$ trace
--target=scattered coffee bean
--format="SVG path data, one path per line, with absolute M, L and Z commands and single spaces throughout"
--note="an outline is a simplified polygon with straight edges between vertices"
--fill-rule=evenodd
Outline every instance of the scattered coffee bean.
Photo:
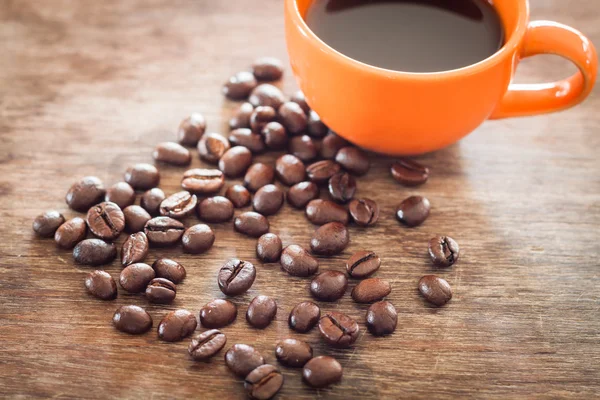
M 150 315 L 141 307 L 133 305 L 128 305 L 119 307 L 113 316 L 113 325 L 120 331 L 131 334 L 141 334 L 147 332 L 152 326 L 153 321 Z
M 294 102 L 286 102 L 279 107 L 278 111 L 279 119 L 291 135 L 299 134 L 307 129 L 307 116 L 303 110 L 300 105 Z
M 340 172 L 341 168 L 340 164 L 334 161 L 330 160 L 324 160 L 313 163 L 306 168 L 306 172 L 309 179 L 313 182 L 320 184 L 328 182 L 331 177 Z
M 345 275 L 338 271 L 325 271 L 316 276 L 311 282 L 310 287 L 310 292 L 316 299 L 329 302 L 338 300 L 344 295 L 348 285 L 348 281 Z
M 305 212 L 307 219 L 312 223 L 316 225 L 323 225 L 330 222 L 339 222 L 347 226 L 349 218 L 347 210 L 342 206 L 328 200 L 316 199 L 309 202 L 306 207 Z
M 447 236 L 436 236 L 429 241 L 429 254 L 434 265 L 441 267 L 448 267 L 453 265 L 459 258 L 459 246 L 455 240 Z
M 215 242 L 215 235 L 212 229 L 207 224 L 197 224 L 185 230 L 181 239 L 184 251 L 191 254 L 200 254 L 209 250 Z
M 316 229 L 310 241 L 310 246 L 313 253 L 318 255 L 329 256 L 341 253 L 349 244 L 349 234 L 347 228 L 342 223 L 336 222 L 330 222 Z
M 213 196 L 205 199 L 198 204 L 198 216 L 203 221 L 213 223 L 219 223 L 228 221 L 233 217 L 234 211 L 234 206 L 230 200 L 222 196 Z
M 124 267 L 144 261 L 148 254 L 149 248 L 148 240 L 144 232 L 137 232 L 127 237 L 122 246 L 121 251 L 121 263 Z
M 343 373 L 342 367 L 338 361 L 332 357 L 328 356 L 320 356 L 311 359 L 304 367 L 303 372 L 303 379 L 308 385 L 314 388 L 323 388 L 341 381 Z
M 122 209 L 134 204 L 136 197 L 135 191 L 128 183 L 124 182 L 119 182 L 107 189 L 105 197 L 105 202 L 112 202 L 118 205 Z
M 284 103 L 285 99 L 283 94 L 280 89 L 270 84 L 261 84 L 254 89 L 250 94 L 248 101 L 255 107 L 263 106 L 267 106 L 271 107 L 276 110 Z
M 328 188 L 330 194 L 333 199 L 334 200 L 340 203 L 345 203 L 351 200 L 354 196 L 357 187 L 355 179 L 349 174 L 345 172 L 341 172 L 334 175 L 329 179 Z
M 419 196 L 411 196 L 400 203 L 396 210 L 396 216 L 399 221 L 409 227 L 415 227 L 421 224 L 426 220 L 430 213 L 430 203 L 427 198 Z
M 204 134 L 206 129 L 206 121 L 203 115 L 199 113 L 192 113 L 191 115 L 183 120 L 182 121 L 179 126 L 177 135 L 177 139 L 180 144 L 184 146 L 195 147 L 198 143 L 201 138 Z
M 155 217 L 147 222 L 144 228 L 144 232 L 152 245 L 159 246 L 171 246 L 178 242 L 181 238 L 185 229 L 184 225 L 180 222 L 169 217 Z
M 224 137 L 216 133 L 210 133 L 203 135 L 197 146 L 200 158 L 205 161 L 213 164 L 217 164 L 220 158 L 224 155 L 226 151 L 230 149 L 230 145 L 228 140 Z
M 144 163 L 139 163 L 127 169 L 124 176 L 124 180 L 136 190 L 147 190 L 158 186 L 160 179 L 160 175 L 156 167 L 150 164 Z
M 248 169 L 244 178 L 244 184 L 251 192 L 255 192 L 264 186 L 273 183 L 275 175 L 274 167 L 261 163 L 255 163 Z
M 189 192 L 187 191 L 180 191 L 168 197 L 161 203 L 159 211 L 162 216 L 178 219 L 182 219 L 192 214 L 197 206 L 197 197 Z
M 313 356 L 313 349 L 308 343 L 291 338 L 287 338 L 277 343 L 275 353 L 279 362 L 288 367 L 303 367 Z
M 367 173 L 370 168 L 370 162 L 367 155 L 359 148 L 350 146 L 347 146 L 340 149 L 337 153 L 335 157 L 336 162 L 340 164 L 348 171 L 357 175 L 363 175 Z
M 114 203 L 108 202 L 104 202 L 91 207 L 87 214 L 86 221 L 91 232 L 99 238 L 107 240 L 112 240 L 118 237 L 125 227 L 125 220 L 124 215 L 120 208 Z
M 296 208 L 301 209 L 305 208 L 310 201 L 315 199 L 319 197 L 319 190 L 318 186 L 314 183 L 309 181 L 305 181 L 296 184 L 289 189 L 287 193 L 287 200 L 289 204 Z
M 309 114 L 311 110 L 310 107 L 306 101 L 306 99 L 304 94 L 301 90 L 297 90 L 291 97 L 290 101 L 294 102 L 300 105 L 300 106 L 307 115 Z
M 219 352 L 225 345 L 227 341 L 226 335 L 220 331 L 215 329 L 210 329 L 198 335 L 192 339 L 188 348 L 188 352 L 193 359 L 197 361 L 204 361 L 209 359 Z
M 320 308 L 314 303 L 310 301 L 306 301 L 298 304 L 291 310 L 288 321 L 290 328 L 300 333 L 305 333 L 311 330 L 318 322 L 320 318 Z
M 135 205 L 127 206 L 123 211 L 125 222 L 125 231 L 129 233 L 133 233 L 143 231 L 146 224 L 152 218 L 150 214 L 143 208 L 139 206 Z
M 287 154 L 277 158 L 275 169 L 277 177 L 282 183 L 288 186 L 294 185 L 304 180 L 306 173 L 304 163 L 297 157 L 293 155 Z
M 244 344 L 235 344 L 225 353 L 225 363 L 232 372 L 242 378 L 247 376 L 252 370 L 265 363 L 262 355 L 252 346 Z
M 177 143 L 173 142 L 164 142 L 157 145 L 154 150 L 152 155 L 155 161 L 173 165 L 178 166 L 185 166 L 191 164 L 191 154 L 189 150 L 181 145 Z
M 263 215 L 267 216 L 276 214 L 282 207 L 284 200 L 284 193 L 280 188 L 272 184 L 268 184 L 268 185 L 261 187 L 254 196 L 253 201 L 253 207 L 255 211 Z
M 319 320 L 319 330 L 325 342 L 333 346 L 344 348 L 351 346 L 357 339 L 359 335 L 359 327 L 356 321 L 350 317 L 339 312 L 333 311 L 328 313 Z
M 326 136 L 329 132 L 329 128 L 322 122 L 320 117 L 315 111 L 311 110 L 308 114 L 308 134 L 313 137 L 318 138 L 322 138 Z M 332 156 L 326 158 L 332 158 L 336 155 L 334 153 Z
M 63 215 L 57 211 L 47 211 L 44 213 L 39 215 L 35 218 L 32 226 L 34 231 L 38 236 L 48 238 L 54 236 L 58 228 L 64 223 L 65 223 L 65 219 Z
M 375 336 L 382 336 L 391 334 L 395 331 L 397 324 L 397 313 L 395 308 L 389 301 L 379 301 L 370 306 L 367 312 L 366 322 L 368 330 Z
M 351 256 L 346 263 L 346 269 L 350 277 L 357 279 L 363 279 L 375 273 L 379 269 L 381 262 L 380 257 L 372 251 L 359 251 Z
M 246 318 L 249 324 L 255 328 L 260 329 L 266 328 L 276 316 L 277 306 L 275 300 L 270 297 L 262 295 L 259 295 L 251 301 L 247 309 Z
M 243 128 L 250 128 L 250 118 L 254 110 L 254 106 L 248 102 L 244 102 L 238 109 L 233 117 L 229 120 L 229 126 L 231 130 Z
M 326 135 L 323 139 L 321 145 L 321 157 L 328 159 L 334 159 L 339 150 L 349 145 L 347 141 L 336 134 L 332 132 Z
M 367 198 L 361 199 L 355 199 L 350 202 L 348 206 L 349 211 L 352 218 L 357 225 L 363 227 L 371 226 L 377 223 L 379 216 L 379 208 L 378 204 L 374 201 Z
M 146 298 L 152 303 L 163 304 L 168 304 L 172 302 L 175 298 L 177 289 L 175 284 L 167 279 L 161 278 L 153 278 L 149 283 L 145 291 Z
M 54 235 L 54 239 L 58 246 L 64 249 L 72 249 L 78 243 L 85 239 L 87 232 L 87 226 L 86 221 L 79 217 L 76 217 L 62 224 L 56 231 Z
M 180 341 L 192 334 L 195 330 L 197 326 L 197 321 L 193 313 L 183 309 L 179 309 L 168 313 L 160 322 L 157 330 L 159 339 L 169 342 L 173 342 Z
M 166 197 L 164 192 L 159 188 L 153 188 L 143 193 L 141 198 L 140 205 L 145 210 L 151 215 L 158 216 L 160 205 Z
M 65 199 L 68 206 L 75 211 L 86 212 L 89 208 L 98 203 L 101 202 L 105 195 L 106 191 L 102 182 L 99 178 L 92 176 L 88 176 L 73 184 L 68 191 Z
M 307 135 L 293 137 L 290 141 L 289 146 L 289 152 L 301 160 L 305 162 L 310 161 L 317 157 L 317 148 L 311 137 Z
M 250 192 L 242 185 L 237 184 L 231 186 L 227 189 L 225 193 L 225 197 L 230 200 L 235 208 L 242 208 L 246 206 L 250 203 L 251 199 Z
M 257 106 L 254 110 L 251 116 L 250 121 L 250 126 L 253 132 L 258 134 L 262 132 L 267 125 L 272 122 L 276 121 L 277 117 L 277 112 L 273 107 L 265 106 Z
M 157 260 L 153 263 L 152 267 L 155 271 L 157 277 L 166 279 L 176 284 L 181 283 L 185 279 L 186 275 L 186 271 L 184 267 L 179 263 L 173 260 L 165 258 L 162 258 Z
M 114 300 L 117 296 L 117 288 L 116 283 L 110 274 L 104 271 L 96 270 L 88 274 L 85 280 L 85 287 L 90 294 L 102 300 Z
M 256 277 L 256 270 L 253 264 L 247 261 L 236 259 L 231 259 L 224 264 L 221 268 L 218 275 L 218 286 L 223 293 L 229 296 L 235 296 L 246 292 L 252 285 Z
M 266 217 L 256 212 L 249 211 L 241 214 L 235 218 L 234 222 L 234 226 L 235 230 L 243 234 L 253 237 L 259 237 L 264 234 L 268 232 L 270 227 L 269 222 Z
M 244 382 L 245 389 L 250 399 L 257 400 L 267 400 L 273 398 L 279 391 L 283 385 L 284 381 L 284 377 L 280 370 L 273 365 L 265 364 L 256 368 L 247 375 Z
M 261 132 L 262 136 L 263 136 L 266 147 L 273 150 L 281 150 L 285 148 L 288 142 L 288 138 L 287 133 L 284 127 L 278 122 L 270 122 L 266 124 Z
M 243 71 L 237 73 L 231 77 L 229 79 L 224 85 L 222 91 L 225 96 L 233 100 L 243 100 L 247 99 L 251 92 L 257 87 L 258 83 L 254 75 L 249 72 Z
M 394 179 L 405 186 L 417 186 L 427 182 L 429 175 L 429 169 L 413 160 L 407 159 L 401 159 L 393 164 L 391 168 L 391 173 Z
M 449 283 L 445 280 L 434 275 L 426 275 L 421 278 L 418 285 L 419 290 L 423 297 L 429 302 L 439 307 L 444 305 L 452 299 L 452 291 Z
M 142 263 L 137 263 L 128 266 L 121 271 L 119 282 L 122 288 L 131 293 L 140 293 L 145 291 L 148 285 L 155 277 L 155 272 L 149 265 Z
M 280 260 L 281 267 L 284 271 L 293 276 L 304 277 L 312 275 L 318 271 L 319 264 L 318 260 L 311 255 L 306 249 L 298 245 L 290 245 L 283 249 Z
M 227 300 L 219 299 L 215 299 L 203 306 L 200 311 L 200 320 L 203 327 L 214 329 L 221 328 L 230 324 L 237 318 L 237 308 L 234 304 Z
M 228 150 L 221 158 L 218 165 L 220 170 L 228 177 L 235 178 L 245 174 L 246 171 L 252 162 L 252 153 L 245 147 L 239 145 Z
M 351 295 L 354 301 L 358 303 L 369 303 L 381 300 L 382 299 L 391 293 L 391 286 L 389 282 L 378 278 L 368 278 L 357 284 L 352 291 Z
M 232 145 L 237 146 L 243 146 L 249 149 L 253 153 L 262 153 L 265 149 L 265 144 L 262 137 L 260 133 L 254 133 L 251 129 L 245 128 L 241 128 L 231 131 L 228 139 Z
M 256 78 L 261 81 L 275 81 L 281 78 L 283 74 L 283 66 L 282 62 L 278 59 L 273 57 L 262 57 L 254 61 L 252 67 L 253 73 Z
M 184 173 L 181 185 L 183 189 L 193 193 L 202 194 L 209 194 L 217 192 L 223 187 L 225 181 L 225 177 L 222 171 L 215 169 L 206 169 L 197 168 L 189 170 Z
M 116 246 L 112 243 L 108 243 L 99 239 L 85 239 L 76 245 L 73 251 L 74 260 L 79 264 L 96 266 L 110 263 L 110 262 L 116 258 L 117 252 Z
M 258 259 L 264 262 L 272 263 L 279 261 L 281 255 L 282 249 L 282 242 L 280 238 L 276 234 L 270 233 L 266 233 L 259 238 L 257 242 L 256 252 Z

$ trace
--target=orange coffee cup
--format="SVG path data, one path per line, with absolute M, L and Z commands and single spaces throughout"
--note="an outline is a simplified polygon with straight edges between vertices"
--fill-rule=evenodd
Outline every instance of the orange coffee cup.
M 313 0 L 285 0 L 286 41 L 293 71 L 308 103 L 331 129 L 354 144 L 377 152 L 398 155 L 417 154 L 437 150 L 456 142 L 482 124 L 485 120 L 548 113 L 566 109 L 581 102 L 590 94 L 595 82 L 598 64 L 596 51 L 590 40 L 574 29 L 558 23 L 546 21 L 529 22 L 529 5 L 527 0 L 495 0 L 494 5 L 505 27 L 506 44 L 490 58 L 464 68 L 436 73 L 408 73 L 383 69 L 354 60 L 334 50 L 316 36 L 305 23 L 304 16 Z M 562 81 L 536 84 L 511 84 L 511 80 L 521 59 L 537 54 L 556 54 L 572 61 L 580 69 L 576 74 Z

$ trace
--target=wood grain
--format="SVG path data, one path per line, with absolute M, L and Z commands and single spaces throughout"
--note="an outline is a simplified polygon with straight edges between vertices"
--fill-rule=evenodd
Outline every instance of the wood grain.
M 286 276 L 276 264 L 260 264 L 255 258 L 255 241 L 233 232 L 231 223 L 213 225 L 217 238 L 214 248 L 202 256 L 183 255 L 181 249 L 152 250 L 149 259 L 169 255 L 185 264 L 189 273 L 173 305 L 165 308 L 146 304 L 145 298 L 120 292 L 116 302 L 103 302 L 88 297 L 82 281 L 89 268 L 75 266 L 70 253 L 56 248 L 52 240 L 34 238 L 30 222 L 42 211 L 54 208 L 74 217 L 63 201 L 69 185 L 84 175 L 97 175 L 109 185 L 122 179 L 123 170 L 134 162 L 148 162 L 155 143 L 173 139 L 179 121 L 194 110 L 205 114 L 211 131 L 226 133 L 226 123 L 236 105 L 220 97 L 221 83 L 231 74 L 247 67 L 257 55 L 273 55 L 286 60 L 281 1 L 216 1 L 130 0 L 124 1 L 0 0 L 0 217 L 3 225 L 0 231 L 0 396 L 4 398 L 244 398 L 243 384 L 225 368 L 221 354 L 208 364 L 191 362 L 186 353 L 187 341 L 174 344 L 158 342 L 155 331 L 135 338 L 116 331 L 110 321 L 116 306 L 133 303 L 148 307 L 156 326 L 168 309 L 185 308 L 195 311 L 214 297 L 223 297 L 216 285 L 216 270 L 231 256 L 248 259 L 258 264 L 258 277 L 251 291 L 234 300 L 241 311 L 235 324 L 227 328 L 228 344 L 248 343 L 257 347 L 272 364 L 277 340 L 292 336 L 309 341 L 317 354 L 335 355 L 344 366 L 344 382 L 327 390 L 311 390 L 301 382 L 299 370 L 283 368 L 286 381 L 279 398 L 564 398 L 591 398 L 600 393 L 600 240 L 600 138 L 599 89 L 582 106 L 559 114 L 486 123 L 458 145 L 419 158 L 433 170 L 431 180 L 421 188 L 406 190 L 389 177 L 390 159 L 373 156 L 373 168 L 359 183 L 358 195 L 375 199 L 383 209 L 380 222 L 370 230 L 351 228 L 351 246 L 340 256 L 321 259 L 321 270 L 342 269 L 344 260 L 356 250 L 372 249 L 384 260 L 378 276 L 390 280 L 394 288 L 389 298 L 399 311 L 399 327 L 390 338 L 376 338 L 365 332 L 365 306 L 353 303 L 348 295 L 336 304 L 322 304 L 323 310 L 342 310 L 360 321 L 362 333 L 356 345 L 350 350 L 333 350 L 322 344 L 315 330 L 305 336 L 290 332 L 285 319 L 294 304 L 309 297 L 308 280 Z M 597 1 L 532 0 L 532 18 L 554 19 L 577 27 L 600 45 L 600 16 Z M 433 204 L 431 218 L 420 228 L 406 230 L 392 217 L 396 204 L 409 194 L 425 194 Z M 453 236 L 464 251 L 458 264 L 448 271 L 435 271 L 426 257 L 427 240 L 436 233 Z M 314 227 L 300 213 L 287 206 L 270 221 L 285 243 L 307 245 Z M 415 289 L 420 276 L 434 272 L 446 278 L 455 290 L 449 306 L 436 310 L 425 305 Z M 548 56 L 523 61 L 516 80 L 534 82 L 564 77 L 574 69 L 566 62 Z M 251 329 L 244 319 L 247 303 L 259 293 L 274 296 L 280 304 L 276 322 L 263 331 Z M 182 169 L 161 167 L 163 189 L 170 193 L 177 190 Z M 282 85 L 289 95 L 296 87 L 288 70 Z M 121 271 L 117 262 L 105 267 L 114 277 Z M 272 164 L 275 153 L 255 158 Z M 195 156 L 193 166 L 203 165 Z

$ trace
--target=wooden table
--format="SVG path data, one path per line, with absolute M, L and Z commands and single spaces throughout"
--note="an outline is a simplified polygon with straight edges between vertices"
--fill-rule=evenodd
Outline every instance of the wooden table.
M 273 55 L 286 60 L 281 1 L 180 1 L 167 0 L 112 1 L 1 1 L 0 6 L 0 203 L 0 397 L 119 398 L 244 398 L 243 384 L 226 369 L 221 353 L 209 363 L 193 363 L 187 356 L 188 340 L 173 345 L 158 341 L 155 330 L 138 337 L 121 334 L 111 324 L 112 313 L 120 304 L 146 305 L 157 325 L 167 309 L 185 308 L 196 311 L 212 298 L 221 297 L 214 277 L 223 262 L 234 255 L 258 264 L 258 278 L 249 293 L 234 299 L 240 310 L 236 323 L 225 329 L 229 345 L 246 342 L 257 347 L 273 364 L 276 341 L 289 336 L 310 341 L 317 355 L 335 355 L 344 366 L 344 382 L 326 390 L 312 390 L 301 383 L 300 370 L 283 368 L 286 381 L 279 398 L 523 398 L 592 397 L 600 393 L 600 161 L 600 105 L 599 88 L 584 105 L 560 114 L 487 123 L 459 144 L 419 159 L 432 168 L 431 180 L 421 188 L 406 189 L 389 178 L 390 159 L 375 157 L 369 174 L 359 181 L 358 195 L 378 200 L 382 210 L 381 221 L 372 229 L 351 228 L 351 245 L 342 255 L 321 260 L 321 270 L 342 269 L 346 258 L 356 250 L 373 249 L 384 261 L 378 276 L 392 281 L 391 300 L 399 310 L 399 327 L 392 337 L 378 339 L 365 332 L 365 306 L 355 305 L 347 294 L 338 304 L 322 304 L 323 310 L 342 310 L 360 321 L 362 333 L 354 348 L 334 351 L 322 343 L 316 330 L 306 335 L 291 333 L 286 320 L 292 305 L 309 298 L 308 280 L 286 276 L 275 263 L 264 265 L 255 261 L 255 241 L 233 232 L 231 223 L 213 225 L 218 240 L 208 253 L 198 256 L 182 255 L 181 249 L 150 251 L 149 262 L 160 256 L 172 256 L 186 265 L 189 274 L 171 307 L 149 306 L 143 297 L 120 292 L 116 302 L 102 302 L 86 295 L 82 279 L 91 269 L 74 265 L 70 252 L 57 249 L 52 240 L 37 239 L 30 228 L 34 216 L 48 209 L 58 209 L 68 217 L 77 215 L 63 203 L 68 187 L 82 176 L 97 175 L 109 185 L 122 179 L 123 170 L 132 163 L 151 161 L 151 148 L 160 141 L 172 140 L 179 120 L 196 110 L 208 117 L 209 130 L 225 133 L 227 121 L 237 105 L 220 97 L 221 83 L 231 74 L 247 67 L 257 55 Z M 600 46 L 600 10 L 596 1 L 532 0 L 532 17 L 553 19 L 578 27 Z M 281 235 L 284 243 L 307 245 L 313 228 L 303 215 L 287 206 L 271 219 L 272 231 Z M 427 240 L 435 233 L 451 235 L 462 245 L 461 261 L 447 272 L 433 269 L 427 257 Z M 427 196 L 433 204 L 432 216 L 418 229 L 403 228 L 392 215 L 399 200 L 415 192 Z M 426 306 L 416 290 L 419 277 L 436 272 L 451 282 L 455 295 L 449 306 L 439 309 Z M 517 80 L 531 82 L 561 78 L 572 72 L 570 64 L 557 59 L 541 57 L 523 62 Z M 243 318 L 249 301 L 259 293 L 276 297 L 279 305 L 277 321 L 263 331 L 251 329 Z M 163 189 L 176 192 L 182 169 L 161 167 Z M 289 71 L 282 85 L 289 94 L 296 88 Z M 121 268 L 115 261 L 105 269 L 117 277 Z M 275 154 L 255 158 L 273 163 Z M 193 166 L 203 165 L 195 156 Z

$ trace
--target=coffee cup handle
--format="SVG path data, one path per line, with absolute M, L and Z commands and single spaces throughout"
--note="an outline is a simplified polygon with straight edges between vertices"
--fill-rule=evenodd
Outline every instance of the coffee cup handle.
M 579 71 L 567 79 L 555 82 L 534 84 L 511 84 L 506 94 L 489 119 L 496 119 L 549 113 L 567 109 L 580 103 L 590 94 L 595 83 L 598 65 L 598 58 L 593 44 L 583 34 L 568 26 L 554 22 L 546 21 L 536 21 L 529 24 L 520 52 L 519 57 L 524 58 L 539 54 L 553 54 L 558 55 L 571 61 L 578 67 Z

